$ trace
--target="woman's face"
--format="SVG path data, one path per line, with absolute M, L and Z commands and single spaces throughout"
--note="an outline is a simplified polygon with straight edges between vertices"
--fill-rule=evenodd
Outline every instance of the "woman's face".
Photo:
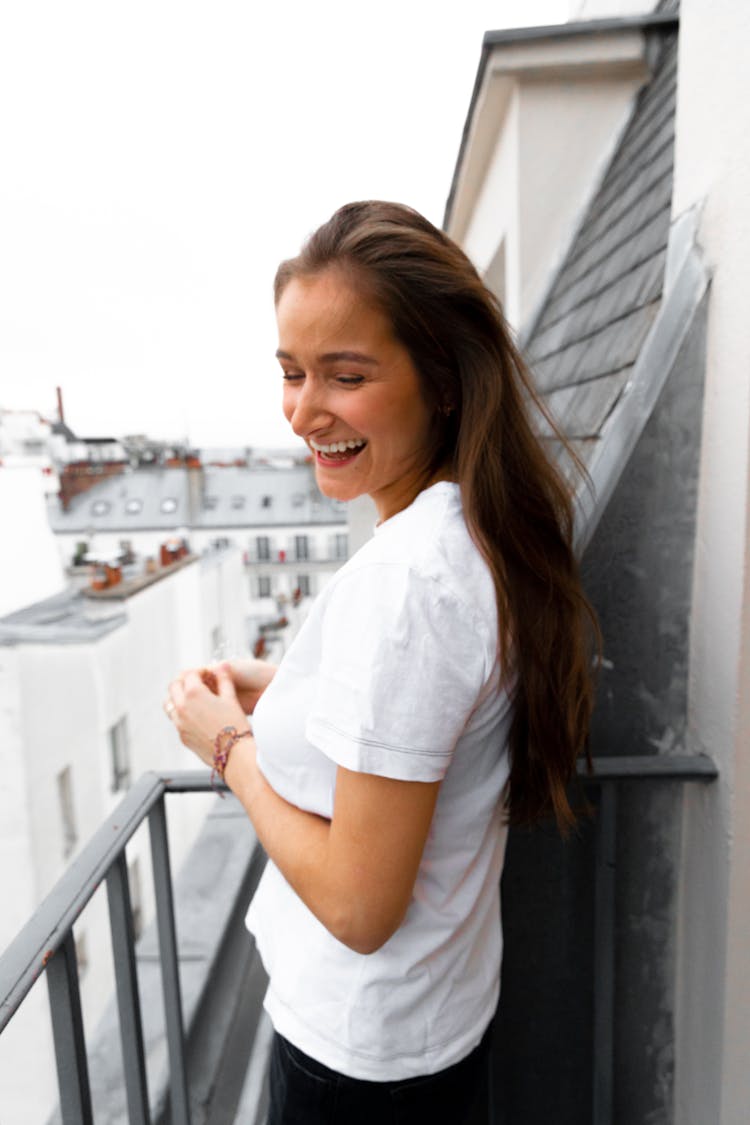
M 431 453 L 431 414 L 423 398 L 420 379 L 405 348 L 394 337 L 387 316 L 359 294 L 338 270 L 330 269 L 315 276 L 292 279 L 284 289 L 276 307 L 280 343 L 277 353 L 284 375 L 283 409 L 295 433 L 305 439 L 315 459 L 317 483 L 324 495 L 347 501 L 366 493 L 373 498 L 382 521 L 409 505 L 426 482 Z

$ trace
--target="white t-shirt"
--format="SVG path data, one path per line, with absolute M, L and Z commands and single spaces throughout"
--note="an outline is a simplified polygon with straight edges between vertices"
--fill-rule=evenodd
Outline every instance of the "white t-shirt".
M 507 693 L 499 690 L 496 602 L 491 575 L 464 522 L 458 485 L 441 481 L 419 494 L 413 504 L 378 527 L 374 536 L 330 581 L 311 611 L 252 716 L 260 768 L 273 788 L 289 802 L 325 817 L 332 815 L 337 766 L 403 780 L 443 781 L 410 904 L 402 925 L 378 951 L 364 956 L 351 950 L 327 932 L 269 861 L 246 918 L 271 980 L 264 1004 L 277 1031 L 310 1056 L 346 1075 L 369 1080 L 396 1080 L 436 1072 L 460 1060 L 477 1045 L 497 1005 L 502 944 L 499 887 L 506 836 L 500 798 L 508 776 L 507 736 L 512 713 Z

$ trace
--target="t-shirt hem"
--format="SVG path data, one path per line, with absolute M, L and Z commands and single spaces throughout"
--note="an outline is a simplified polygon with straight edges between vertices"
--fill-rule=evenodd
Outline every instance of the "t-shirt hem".
M 434 1074 L 461 1061 L 478 1045 L 495 1013 L 499 997 L 499 981 L 469 1030 L 452 1040 L 432 1046 L 416 1054 L 401 1053 L 387 1057 L 374 1057 L 363 1052 L 345 1048 L 317 1034 L 288 1007 L 269 984 L 264 1001 L 264 1007 L 276 1031 L 296 1047 L 328 1068 L 352 1078 L 370 1081 L 399 1081 Z
M 430 782 L 443 780 L 451 760 L 450 752 L 443 754 L 432 751 L 421 751 L 410 748 L 401 748 L 354 738 L 322 719 L 315 717 L 308 720 L 305 733 L 309 742 L 338 765 L 356 772 L 368 773 L 399 780 Z

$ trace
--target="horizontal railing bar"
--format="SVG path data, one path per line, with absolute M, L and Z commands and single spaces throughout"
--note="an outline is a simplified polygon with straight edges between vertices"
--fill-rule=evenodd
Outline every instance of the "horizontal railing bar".
M 698 780 L 707 781 L 717 778 L 719 773 L 718 768 L 711 758 L 703 754 L 670 755 L 656 754 L 652 755 L 593 757 L 593 772 L 589 773 L 584 760 L 578 761 L 578 773 L 581 778 L 594 784 L 600 782 L 639 780 Z
M 191 770 L 166 772 L 162 771 L 157 774 L 164 787 L 165 791 L 174 793 L 185 792 L 202 792 L 213 790 L 220 792 L 228 792 L 228 787 L 225 782 L 216 777 L 212 785 L 210 769 L 199 770 Z
M 111 816 L 107 818 L 67 869 L 7 949 L 0 959 L 0 1032 L 6 1026 L 11 1017 L 58 949 L 80 914 L 95 892 L 119 853 L 164 792 L 164 781 L 155 773 L 146 773 L 139 778 Z
M 109 818 L 104 822 L 0 958 L 0 1033 L 5 1027 L 96 890 L 119 853 L 165 792 L 205 792 L 211 790 L 210 773 L 207 769 L 143 774 Z M 668 755 L 656 754 L 615 757 L 597 757 L 593 759 L 594 771 L 590 775 L 583 760 L 578 763 L 578 776 L 592 784 L 620 781 L 661 779 L 710 781 L 718 776 L 718 770 L 711 758 L 702 754 Z M 215 789 L 226 790 L 225 783 L 217 780 Z

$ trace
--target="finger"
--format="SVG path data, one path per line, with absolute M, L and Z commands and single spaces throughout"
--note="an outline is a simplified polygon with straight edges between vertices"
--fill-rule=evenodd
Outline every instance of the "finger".
M 185 697 L 193 696 L 202 692 L 209 690 L 203 680 L 200 670 L 190 670 L 184 674 L 182 681 L 183 695 Z
M 216 676 L 218 687 L 218 693 L 220 697 L 226 699 L 237 700 L 237 694 L 234 682 L 230 673 L 225 665 L 219 665 L 216 670 Z

